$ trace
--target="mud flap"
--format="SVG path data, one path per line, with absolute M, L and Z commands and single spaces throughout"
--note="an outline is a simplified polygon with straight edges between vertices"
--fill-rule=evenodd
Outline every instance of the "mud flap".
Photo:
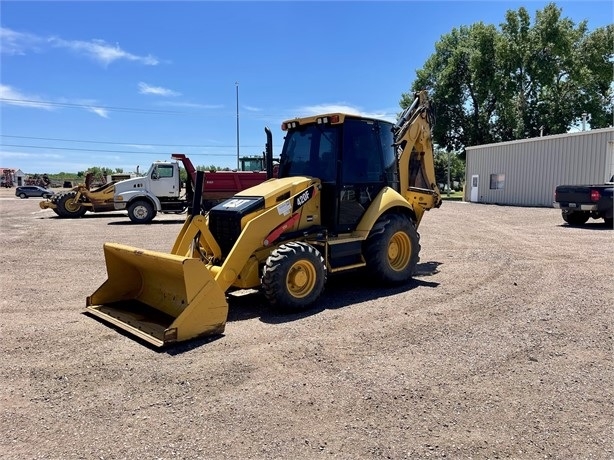
M 104 252 L 108 278 L 86 301 L 86 311 L 156 346 L 162 347 L 167 344 L 203 336 L 221 334 L 224 330 L 228 312 L 226 296 L 205 264 L 200 259 L 145 250 L 113 243 L 104 243 Z

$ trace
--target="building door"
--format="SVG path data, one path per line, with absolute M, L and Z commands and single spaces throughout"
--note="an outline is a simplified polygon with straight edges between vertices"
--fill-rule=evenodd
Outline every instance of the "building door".
M 478 195 L 479 183 L 479 175 L 472 175 L 471 183 L 470 196 L 470 201 L 473 202 L 478 202 L 478 198 L 479 194 Z

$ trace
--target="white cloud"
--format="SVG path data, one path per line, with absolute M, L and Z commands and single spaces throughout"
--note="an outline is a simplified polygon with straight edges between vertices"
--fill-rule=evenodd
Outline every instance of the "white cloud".
M 90 58 L 106 66 L 116 61 L 123 60 L 138 62 L 144 65 L 150 65 L 154 66 L 160 63 L 159 59 L 151 55 L 144 56 L 131 53 L 121 48 L 117 43 L 113 45 L 108 43 L 104 40 L 98 39 L 93 39 L 88 41 L 78 40 L 66 40 L 55 36 L 45 37 L 1 27 L 0 30 L 0 39 L 2 43 L 1 51 L 3 54 L 16 55 L 20 55 L 24 54 L 28 51 L 33 51 L 42 52 L 45 46 L 49 46 L 71 50 L 79 54 Z
M 250 106 L 244 105 L 246 106 L 242 106 L 245 110 L 253 112 L 258 112 L 262 111 L 262 109 L 257 107 Z
M 62 172 L 72 172 L 85 171 L 93 166 L 97 166 L 108 167 L 113 169 L 120 168 L 127 172 L 135 170 L 136 164 L 129 164 L 126 160 L 126 156 L 116 155 L 107 155 L 66 152 L 59 150 L 54 153 L 48 153 L 43 148 L 35 152 L 11 151 L 4 151 L 0 150 L 0 164 L 5 167 L 14 167 L 20 169 L 26 174 L 43 173 L 48 173 L 52 174 Z M 145 171 L 150 162 L 147 161 L 141 164 L 147 164 Z
M 4 27 L 0 27 L 0 41 L 2 45 L 0 48 L 0 53 L 11 55 L 23 55 L 29 50 L 38 51 L 40 46 L 44 41 L 43 39 L 32 34 L 19 32 Z
M 0 151 L 0 158 L 21 159 L 25 160 L 30 159 L 34 160 L 39 159 L 61 160 L 65 157 L 59 154 L 47 153 L 40 153 L 38 152 L 34 153 L 14 151 Z
M 321 104 L 301 107 L 296 109 L 295 113 L 300 113 L 299 117 L 309 116 L 330 113 L 343 113 L 356 115 L 371 118 L 380 119 L 392 122 L 396 122 L 396 114 L 393 110 L 371 111 L 365 111 L 360 108 L 348 105 L 344 103 L 337 103 L 333 104 Z
M 109 118 L 108 114 L 108 110 L 104 109 L 104 108 L 92 106 L 89 106 L 85 109 L 100 116 L 101 117 L 105 118 Z
M 84 41 L 76 40 L 70 41 L 62 39 L 58 37 L 51 37 L 47 40 L 52 46 L 69 49 L 93 59 L 101 63 L 106 66 L 115 61 L 122 60 L 135 61 L 145 65 L 155 65 L 159 64 L 159 60 L 151 55 L 145 56 L 139 56 L 128 52 L 122 49 L 118 44 L 112 45 L 103 40 L 98 39 L 94 39 L 90 41 Z
M 125 144 L 125 147 L 140 150 L 151 150 L 155 147 L 154 146 L 142 144 Z
M 175 91 L 167 88 L 156 86 L 152 86 L 147 84 L 143 82 L 139 82 L 138 86 L 140 94 L 149 94 L 161 96 L 179 96 L 182 94 Z
M 194 108 L 201 109 L 217 109 L 224 108 L 224 105 L 203 104 L 187 102 L 167 101 L 161 101 L 155 104 L 159 106 L 172 107 Z
M 51 105 L 45 104 L 39 96 L 25 94 L 17 90 L 10 86 L 0 84 L 0 97 L 3 103 L 10 105 L 35 108 L 51 111 L 55 108 Z
M 104 118 L 108 118 L 108 110 L 104 108 L 96 106 L 96 102 L 91 100 L 81 100 L 73 101 L 61 98 L 54 101 L 48 100 L 43 100 L 40 96 L 26 94 L 8 85 L 4 85 L 0 84 L 0 99 L 2 103 L 9 105 L 53 111 L 61 109 L 63 107 L 79 107 L 96 114 Z

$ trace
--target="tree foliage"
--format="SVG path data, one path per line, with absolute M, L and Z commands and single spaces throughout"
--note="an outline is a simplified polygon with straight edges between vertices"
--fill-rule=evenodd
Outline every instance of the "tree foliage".
M 462 185 L 464 181 L 465 172 L 465 166 L 463 161 L 457 153 L 443 150 L 437 148 L 434 152 L 434 164 L 436 183 L 439 184 L 447 185 L 448 181 L 448 168 L 450 171 L 450 180 L 452 188 L 454 182 L 458 182 L 458 184 Z
M 400 104 L 404 109 L 413 101 L 413 92 L 422 89 L 428 90 L 437 114 L 437 122 L 433 130 L 434 141 L 443 148 L 464 153 L 464 147 L 565 132 L 581 121 L 583 113 L 591 114 L 591 126 L 597 128 L 612 125 L 613 109 L 612 60 L 613 56 L 614 26 L 610 25 L 589 32 L 586 21 L 576 25 L 569 19 L 562 17 L 562 10 L 552 3 L 536 13 L 533 25 L 527 9 L 509 10 L 500 28 L 480 22 L 457 28 L 442 36 L 435 46 L 435 51 L 417 72 L 411 93 L 403 93 Z
M 88 173 L 92 173 L 95 178 L 100 178 L 105 177 L 109 175 L 116 174 L 123 174 L 123 168 L 112 168 L 96 166 L 92 166 L 85 171 L 81 171 L 77 172 L 77 177 L 84 177 Z

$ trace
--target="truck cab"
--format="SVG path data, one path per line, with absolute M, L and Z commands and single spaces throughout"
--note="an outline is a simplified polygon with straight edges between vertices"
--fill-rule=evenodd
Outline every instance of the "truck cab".
M 127 210 L 131 220 L 136 223 L 146 223 L 151 221 L 158 212 L 183 212 L 187 204 L 182 195 L 179 164 L 175 161 L 156 161 L 151 166 L 146 175 L 118 182 L 115 186 L 114 204 L 115 210 Z
M 166 197 L 179 198 L 181 191 L 181 184 L 179 172 L 179 167 L 177 162 L 154 162 L 148 172 L 146 177 L 149 184 L 149 189 L 154 196 L 159 197 Z

